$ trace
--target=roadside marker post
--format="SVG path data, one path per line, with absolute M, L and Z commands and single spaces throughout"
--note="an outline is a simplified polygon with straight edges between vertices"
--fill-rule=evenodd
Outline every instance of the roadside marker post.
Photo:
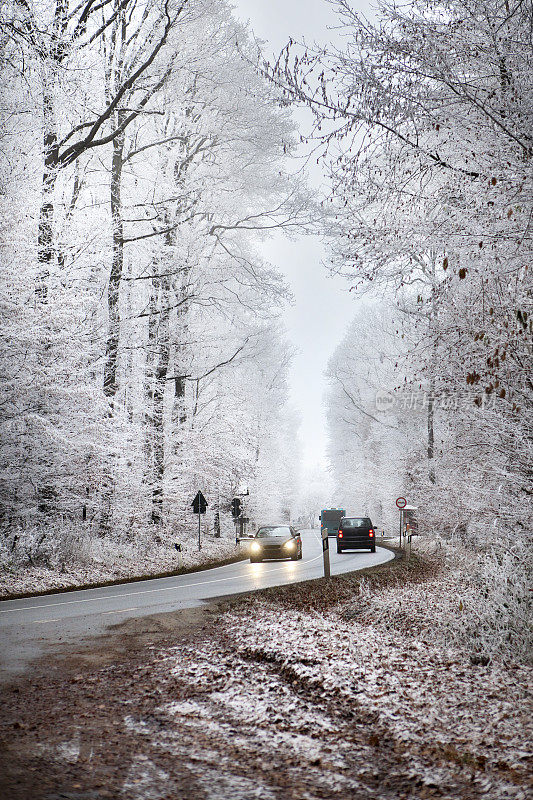
M 329 545 L 327 528 L 322 528 L 321 534 L 322 538 L 323 557 L 324 571 L 324 575 L 326 578 L 330 578 L 330 566 Z

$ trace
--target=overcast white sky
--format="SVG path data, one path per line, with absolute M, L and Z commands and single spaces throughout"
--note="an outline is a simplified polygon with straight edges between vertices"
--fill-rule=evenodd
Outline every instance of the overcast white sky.
M 292 403 L 300 410 L 302 417 L 300 435 L 303 446 L 304 466 L 325 465 L 326 436 L 323 396 L 326 385 L 323 374 L 329 359 L 355 312 L 356 297 L 348 292 L 346 281 L 329 276 L 323 264 L 326 255 L 318 238 L 309 236 L 293 243 L 280 238 L 266 245 L 264 256 L 285 274 L 295 296 L 295 303 L 288 311 L 285 318 L 290 337 L 298 349 L 291 376 Z M 298 40 L 325 42 L 336 35 L 327 29 L 335 24 L 335 18 L 326 0 L 232 0 L 237 16 L 244 21 L 249 20 L 256 37 L 265 41 L 267 54 L 278 53 L 291 37 Z M 354 0 L 353 5 L 367 14 L 370 7 L 366 0 Z

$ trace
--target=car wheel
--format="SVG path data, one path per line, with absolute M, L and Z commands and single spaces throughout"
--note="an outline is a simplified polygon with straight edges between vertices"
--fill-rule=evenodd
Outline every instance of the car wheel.
M 370 549 L 371 553 L 375 553 L 376 551 L 376 547 L 374 546 L 373 545 Z
M 337 553 L 340 554 L 344 551 L 342 549 L 338 544 L 337 546 Z
M 301 549 L 298 557 L 298 558 L 300 561 L 303 557 L 303 553 Z

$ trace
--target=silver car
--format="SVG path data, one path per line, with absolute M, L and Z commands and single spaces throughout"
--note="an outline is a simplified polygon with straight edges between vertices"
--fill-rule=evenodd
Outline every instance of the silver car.
M 265 559 L 280 559 L 291 558 L 291 560 L 298 560 L 302 558 L 302 541 L 299 533 L 289 525 L 279 524 L 281 525 L 265 525 L 260 527 L 250 545 L 250 561 L 254 563 L 263 561 Z

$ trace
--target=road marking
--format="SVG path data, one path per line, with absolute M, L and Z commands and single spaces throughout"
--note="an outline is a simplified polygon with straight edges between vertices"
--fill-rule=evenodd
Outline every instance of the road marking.
M 33 606 L 23 606 L 12 609 L 0 609 L 0 614 L 17 613 L 17 612 L 69 605 L 73 605 L 91 602 L 98 602 L 121 598 L 138 596 L 173 591 L 224 582 L 234 581 L 236 576 L 228 576 L 226 577 L 212 580 L 189 583 L 162 588 L 157 588 L 130 592 L 112 595 L 105 595 L 74 600 L 62 601 L 54 603 L 41 604 Z M 265 569 L 261 574 L 263 575 L 283 571 L 283 567 L 277 567 L 269 570 Z M 311 564 L 322 557 L 321 554 L 313 558 L 300 563 L 300 566 Z M 100 591 L 96 589 L 84 591 Z M 6 600 L 2 602 L 18 602 Z M 98 612 L 101 614 L 109 612 Z M 247 591 L 245 589 L 238 591 Z M 182 576 L 175 576 L 178 578 Z
M 119 610 L 115 610 L 103 612 L 100 613 L 103 615 L 112 614 L 116 614 L 125 613 L 138 610 L 138 607 L 133 607 L 131 608 Z
M 254 578 L 253 574 L 246 573 L 237 576 L 233 575 L 214 579 L 181 584 L 165 587 L 134 591 L 111 595 L 103 595 L 31 606 L 21 606 L 14 608 L 0 609 L 0 614 L 18 613 L 30 610 L 37 610 L 69 605 L 77 605 L 145 595 L 152 594 L 160 594 L 171 591 L 175 592 L 196 587 L 233 581 L 237 578 Z M 288 562 L 297 568 L 310 565 L 317 561 L 322 559 L 322 552 L 308 560 L 297 562 Z M 283 572 L 287 562 L 282 565 L 269 569 L 263 569 L 257 578 L 277 572 Z M 243 587 L 234 593 L 238 593 L 253 590 L 258 587 L 247 588 Z M 101 615 L 107 613 L 118 613 L 116 612 L 93 612 Z M 101 591 L 98 589 L 91 590 L 77 590 L 94 592 Z M 319 542 L 321 540 L 313 531 L 314 536 Z M 19 602 L 6 600 L 1 603 Z M 212 569 L 223 569 L 226 567 L 220 567 Z M 49 620 L 42 620 L 41 624 Z M 183 576 L 176 576 L 178 579 Z M 195 598 L 201 600 L 205 598 Z
M 132 607 L 127 609 L 116 610 L 101 612 L 101 615 L 113 614 L 117 614 L 130 612 L 138 610 L 138 607 Z M 64 622 L 64 618 L 56 618 L 52 619 L 48 619 L 36 620 L 28 624 L 44 624 L 58 622 Z

